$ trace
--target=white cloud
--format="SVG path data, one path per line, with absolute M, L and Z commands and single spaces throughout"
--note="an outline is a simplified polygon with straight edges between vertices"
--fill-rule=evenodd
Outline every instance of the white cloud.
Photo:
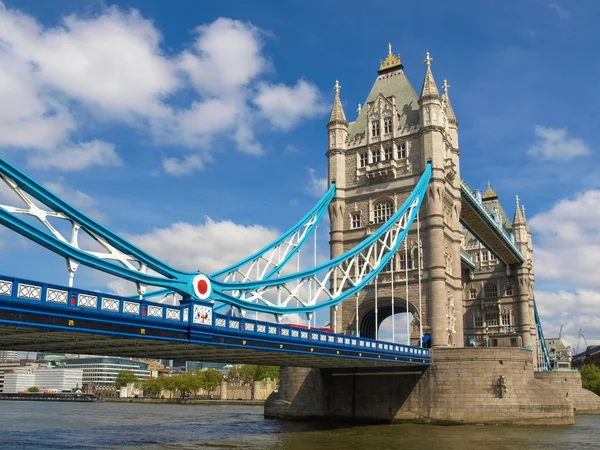
M 93 166 L 118 166 L 123 163 L 115 151 L 114 145 L 103 141 L 93 140 L 94 141 L 80 143 L 52 151 L 35 152 L 29 157 L 28 164 L 31 167 L 37 169 L 56 169 L 66 171 L 74 171 L 86 169 Z
M 34 18 L 13 9 L 7 9 L 0 2 L 0 97 L 4 100 L 0 106 L 0 147 L 28 149 L 31 167 L 60 167 L 76 171 L 96 165 L 113 165 L 121 162 L 107 144 L 99 145 L 100 140 L 92 140 L 95 150 L 88 148 L 82 163 L 70 157 L 67 165 L 64 160 L 79 146 L 71 143 L 87 124 L 123 123 L 149 132 L 155 143 L 183 146 L 197 154 L 195 169 L 201 169 L 200 161 L 209 161 L 215 139 L 230 139 L 241 152 L 257 155 L 263 154 L 263 147 L 254 133 L 268 122 L 283 130 L 288 130 L 302 120 L 319 115 L 318 88 L 302 79 L 294 86 L 263 84 L 259 78 L 273 69 L 263 50 L 263 31 L 249 23 L 223 18 L 196 28 L 196 36 L 191 46 L 179 54 L 167 55 L 160 31 L 138 11 L 109 7 L 91 16 L 70 15 L 62 18 L 58 27 L 43 26 Z M 171 95 L 179 91 L 184 92 L 188 106 L 171 103 Z M 55 156 L 39 152 L 59 149 Z
M 288 130 L 297 125 L 299 121 L 308 118 L 317 117 L 326 111 L 326 107 L 321 101 L 321 94 L 316 86 L 303 80 L 299 80 L 295 86 L 291 87 L 281 84 L 274 85 L 266 84 L 261 84 L 257 95 L 254 101 L 262 113 L 274 127 L 283 130 Z
M 189 75 L 195 87 L 200 93 L 221 96 L 231 95 L 231 92 L 249 84 L 252 79 L 269 68 L 269 64 L 261 53 L 262 49 L 261 32 L 258 28 L 250 24 L 226 18 L 220 18 L 211 24 L 201 26 L 196 29 L 197 37 L 192 50 L 182 52 L 179 64 L 180 68 Z
M 528 153 L 533 156 L 545 160 L 550 160 L 567 161 L 579 156 L 590 154 L 591 151 L 585 142 L 578 138 L 569 137 L 566 129 L 558 129 L 540 126 L 536 126 L 534 130 L 536 137 L 536 142 L 529 148 Z
M 572 284 L 600 289 L 600 277 L 589 276 L 600 264 L 600 194 L 600 190 L 591 190 L 578 195 L 574 198 L 561 200 L 548 212 L 541 213 L 532 218 L 529 223 L 536 238 L 535 257 L 536 275 L 543 279 L 560 280 Z
M 83 18 L 73 15 L 63 18 L 61 25 L 54 28 L 44 28 L 32 19 L 13 10 L 0 11 L 0 39 L 9 44 L 11 53 L 32 64 L 32 69 L 39 81 L 60 90 L 69 96 L 117 115 L 136 113 L 145 115 L 160 113 L 164 109 L 159 98 L 176 89 L 180 83 L 173 66 L 161 53 L 160 47 L 161 39 L 160 33 L 149 20 L 143 18 L 137 10 L 124 11 L 112 6 L 95 17 Z
M 163 160 L 163 167 L 166 173 L 173 175 L 191 175 L 194 171 L 198 170 L 202 170 L 204 168 L 204 164 L 198 155 L 193 154 L 187 155 L 183 159 L 174 158 L 167 158 Z
M 305 192 L 310 195 L 319 198 L 324 195 L 327 190 L 327 177 L 318 177 L 316 170 L 312 168 L 308 168 L 308 182 L 305 188 Z
M 166 228 L 157 228 L 146 234 L 138 235 L 131 235 L 127 238 L 151 254 L 182 270 L 194 271 L 199 270 L 209 274 L 245 258 L 277 238 L 281 234 L 276 230 L 259 225 L 251 225 L 245 226 L 229 221 L 220 221 L 216 222 L 207 217 L 203 224 L 175 223 Z
M 91 217 L 99 221 L 105 221 L 106 217 L 104 213 L 100 212 L 97 208 L 97 202 L 91 196 L 84 192 L 73 188 L 66 184 L 64 178 L 60 177 L 56 181 L 44 183 L 45 187 L 64 200 L 73 206 L 84 212 Z
M 545 335 L 549 337 L 557 337 L 561 323 L 563 327 L 563 339 L 571 345 L 575 346 L 580 327 L 589 341 L 600 343 L 600 278 L 595 275 L 600 263 L 600 191 L 592 190 L 577 195 L 571 199 L 564 199 L 555 204 L 551 210 L 532 217 L 529 221 L 535 240 L 534 253 L 535 273 L 538 284 L 563 286 L 554 292 L 550 290 L 536 290 L 536 300 L 539 310 Z

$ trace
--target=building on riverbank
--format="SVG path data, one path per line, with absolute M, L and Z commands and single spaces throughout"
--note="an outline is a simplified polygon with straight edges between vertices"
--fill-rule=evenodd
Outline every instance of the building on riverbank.
M 82 369 L 57 369 L 43 368 L 45 369 L 21 370 L 23 371 L 14 370 L 4 374 L 3 393 L 16 393 L 25 391 L 32 387 L 37 387 L 43 392 L 60 392 L 71 391 L 82 387 L 82 377 L 83 373 Z
M 572 366 L 578 368 L 584 365 L 591 364 L 600 367 L 600 345 L 593 345 L 587 347 L 585 351 L 573 356 L 572 361 Z
M 18 361 L 18 353 L 17 351 L 5 350 L 1 350 L 0 353 L 0 362 L 5 362 Z
M 91 356 L 77 358 L 67 359 L 63 361 L 66 368 L 79 368 L 83 370 L 83 383 L 90 383 L 94 385 L 113 385 L 120 371 L 127 370 L 132 371 L 138 379 L 144 379 L 152 376 L 152 372 L 148 368 L 148 363 L 131 359 L 115 357 Z

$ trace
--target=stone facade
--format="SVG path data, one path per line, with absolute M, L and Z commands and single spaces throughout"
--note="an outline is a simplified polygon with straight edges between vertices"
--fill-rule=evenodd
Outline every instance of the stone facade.
M 292 419 L 324 418 L 350 420 L 362 422 L 409 422 L 448 424 L 519 424 L 564 425 L 574 423 L 574 413 L 600 413 L 600 397 L 582 388 L 579 374 L 575 372 L 557 372 L 535 373 L 530 350 L 507 348 L 432 349 L 432 364 L 424 370 L 408 368 L 404 374 L 400 369 L 387 372 L 370 370 L 366 373 L 311 369 L 281 369 L 281 389 L 269 398 L 265 405 L 265 417 Z
M 461 206 L 458 124 L 448 94 L 448 84 L 444 81 L 443 91 L 440 95 L 431 70 L 431 58 L 427 55 L 425 76 L 420 95 L 416 94 L 405 74 L 399 56 L 392 55 L 391 48 L 386 60 L 382 61 L 378 75 L 364 106 L 359 108 L 355 122 L 348 123 L 340 98 L 340 85 L 336 82 L 334 103 L 328 125 L 328 180 L 336 183 L 336 195 L 330 206 L 331 232 L 331 256 L 335 257 L 354 246 L 376 230 L 402 204 L 414 187 L 428 162 L 432 164 L 432 177 L 424 204 L 419 214 L 420 247 L 415 223 L 406 240 L 406 249 L 402 248 L 377 279 L 377 317 L 375 321 L 375 289 L 373 284 L 358 295 L 358 318 L 355 298 L 332 309 L 331 320 L 334 331 L 374 338 L 379 325 L 392 314 L 391 288 L 392 266 L 394 275 L 394 313 L 410 311 L 413 315 L 411 342 L 417 344 L 421 326 L 424 334 L 430 334 L 434 348 L 492 345 L 532 345 L 535 331 L 533 316 L 533 269 L 531 257 L 531 233 L 519 209 L 518 223 L 504 222 L 528 257 L 523 267 L 505 267 L 471 233 L 467 233 L 460 224 Z M 475 258 L 478 253 L 490 255 L 486 262 L 478 260 L 474 272 L 461 262 L 461 247 Z M 495 282 L 497 289 L 495 295 L 484 296 L 484 285 Z M 500 206 L 496 196 L 485 200 L 491 211 Z M 419 261 L 422 277 L 420 309 L 418 279 Z M 408 309 L 404 283 L 408 277 Z M 512 293 L 508 295 L 507 286 L 512 286 Z M 472 299 L 472 288 L 478 292 Z M 511 319 L 504 325 L 503 318 Z M 510 332 L 516 340 L 510 340 Z

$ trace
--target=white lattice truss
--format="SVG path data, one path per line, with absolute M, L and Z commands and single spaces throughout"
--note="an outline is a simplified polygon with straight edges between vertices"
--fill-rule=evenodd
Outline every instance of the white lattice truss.
M 348 257 L 332 266 L 325 264 L 320 271 L 299 279 L 288 280 L 283 276 L 281 283 L 277 283 L 277 279 L 265 286 L 255 289 L 234 289 L 235 285 L 231 287 L 229 294 L 234 297 L 249 303 L 261 303 L 265 305 L 284 308 L 296 304 L 306 307 L 315 305 L 320 298 L 324 301 L 335 301 L 347 290 L 361 285 L 367 276 L 373 273 L 378 274 L 391 257 L 390 253 L 395 251 L 398 247 L 400 234 L 410 225 L 408 222 L 414 210 L 419 204 L 418 196 L 405 211 L 380 237 L 364 248 L 357 247 L 357 251 L 348 251 Z M 311 281 L 316 289 L 307 289 Z
M 0 208 L 12 214 L 26 215 L 37 219 L 58 240 L 68 244 L 74 248 L 101 259 L 117 263 L 130 270 L 146 274 L 148 267 L 134 256 L 129 255 L 115 248 L 104 239 L 78 223 L 61 212 L 43 209 L 37 206 L 33 199 L 16 184 L 12 179 L 5 175 L 0 174 L 0 176 L 9 188 L 21 199 L 25 206 L 18 207 L 0 204 Z M 107 251 L 105 252 L 100 252 L 88 250 L 80 247 L 79 238 L 79 233 L 81 229 Z M 71 230 L 71 235 L 68 239 L 50 223 L 49 218 L 62 220 L 70 222 Z M 74 275 L 80 263 L 70 258 L 66 258 L 67 262 L 67 268 L 69 275 L 69 286 L 72 287 Z M 146 286 L 136 283 L 140 296 L 145 292 Z
M 280 271 L 284 265 L 294 253 L 299 252 L 300 246 L 311 231 L 312 226 L 318 221 L 319 217 L 317 211 L 302 226 L 279 244 L 263 252 L 244 264 L 226 273 L 223 282 L 227 282 L 231 283 L 263 280 L 269 274 Z M 317 232 L 315 227 L 314 232 Z

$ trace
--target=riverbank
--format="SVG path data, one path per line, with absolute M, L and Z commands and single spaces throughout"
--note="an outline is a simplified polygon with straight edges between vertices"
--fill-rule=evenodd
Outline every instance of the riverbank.
M 179 398 L 167 399 L 143 398 L 104 398 L 104 402 L 125 403 L 159 404 L 178 404 L 209 405 L 213 405 L 217 406 L 221 405 L 238 406 L 264 406 L 265 400 L 231 400 L 209 399 L 183 399 Z

